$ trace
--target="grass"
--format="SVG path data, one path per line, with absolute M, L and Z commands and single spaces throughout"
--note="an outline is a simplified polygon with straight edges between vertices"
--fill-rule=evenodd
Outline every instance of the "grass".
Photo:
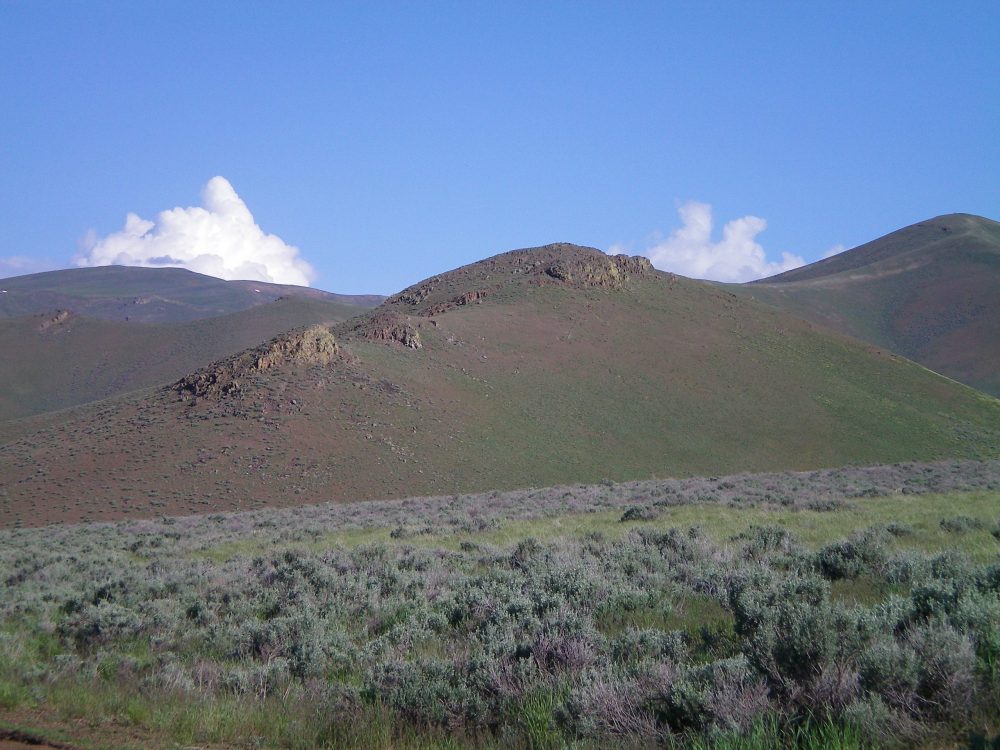
M 434 727 L 407 724 L 382 705 L 367 706 L 350 722 L 328 716 L 318 707 L 304 702 L 300 690 L 264 700 L 244 699 L 217 695 L 193 702 L 189 695 L 158 692 L 152 696 L 103 683 L 80 681 L 57 682 L 29 694 L 20 694 L 17 701 L 1 708 L 25 707 L 43 710 L 52 719 L 76 730 L 55 731 L 7 723 L 8 727 L 41 737 L 80 745 L 81 735 L 100 734 L 100 728 L 110 726 L 138 730 L 143 738 L 136 742 L 95 739 L 83 744 L 99 749 L 200 747 L 279 748 L 286 750 L 314 750 L 321 747 L 331 750 L 443 750 L 447 748 L 502 747 L 487 737 L 463 738 Z M 529 707 L 527 732 L 540 735 L 546 730 L 536 725 L 538 714 Z M 0 692 L 8 686 L 0 680 Z M 0 729 L 6 723 L 0 715 Z
M 695 739 L 690 746 L 691 750 L 764 750 L 768 748 L 787 748 L 791 750 L 874 750 L 876 745 L 866 741 L 857 731 L 828 720 L 811 720 L 797 726 L 787 727 L 770 718 L 754 723 L 748 732 L 722 733 L 712 737 Z
M 63 325 L 67 330 L 48 335 L 37 332 L 38 317 L 0 319 L 0 345 L 6 350 L 17 349 L 22 355 L 0 361 L 0 379 L 7 385 L 11 398 L 0 399 L 0 422 L 58 410 L 168 383 L 222 358 L 234 354 L 288 330 L 323 322 L 344 320 L 361 312 L 363 308 L 319 300 L 286 299 L 221 316 L 170 324 L 143 323 L 73 317 Z
M 487 491 L 566 483 L 825 467 L 955 457 L 995 457 L 1000 440 L 1000 403 L 914 365 L 708 285 L 656 274 L 618 291 L 523 283 L 513 295 L 497 295 L 426 318 L 410 316 L 425 343 L 420 351 L 359 339 L 348 324 L 336 328 L 337 341 L 355 357 L 327 368 L 278 368 L 245 380 L 239 396 L 190 402 L 172 393 L 144 394 L 0 427 L 0 441 L 12 459 L 2 476 L 6 498 L 0 506 L 0 523 L 140 517 L 324 502 Z M 469 270 L 454 287 L 444 278 L 440 294 L 448 296 L 514 276 L 485 268 Z
M 734 293 L 766 302 L 803 318 L 885 348 L 994 396 L 1000 396 L 1000 378 L 996 373 L 997 337 L 993 334 L 1000 311 L 994 292 L 996 275 L 1000 267 L 1000 231 L 996 222 L 976 217 L 952 215 L 899 230 L 822 265 L 805 267 L 778 282 L 728 286 Z
M 550 518 L 514 520 L 503 523 L 499 529 L 478 532 L 458 530 L 393 539 L 389 528 L 348 529 L 328 532 L 291 547 L 314 552 L 336 548 L 349 548 L 367 544 L 381 543 L 456 550 L 469 543 L 506 547 L 528 537 L 546 541 L 570 538 L 578 540 L 597 533 L 611 540 L 620 538 L 637 524 L 659 529 L 696 527 L 713 542 L 724 544 L 755 526 L 776 525 L 785 529 L 808 548 L 817 549 L 831 541 L 874 526 L 887 526 L 903 519 L 912 529 L 911 533 L 891 539 L 890 548 L 894 551 L 910 550 L 927 553 L 957 550 L 979 561 L 991 560 L 1000 552 L 1000 541 L 990 532 L 1000 521 L 1000 492 L 986 491 L 862 498 L 853 499 L 848 509 L 837 512 L 765 507 L 729 507 L 716 504 L 682 505 L 662 508 L 657 519 L 637 522 L 621 522 L 621 511 L 571 513 Z M 221 544 L 197 551 L 197 555 L 217 562 L 267 551 L 273 543 L 270 537 L 262 536 Z M 956 534 L 942 527 L 941 520 L 964 516 L 983 522 L 983 527 Z
M 956 548 L 978 560 L 988 560 L 1000 551 L 1000 543 L 986 528 L 969 532 L 957 537 L 940 528 L 940 519 L 955 515 L 966 515 L 994 524 L 1000 516 L 1000 493 L 987 492 L 863 499 L 855 501 L 850 509 L 841 512 L 721 507 L 712 505 L 665 508 L 656 520 L 638 522 L 658 529 L 698 527 L 708 538 L 721 544 L 754 526 L 777 525 L 786 529 L 808 547 L 816 549 L 829 541 L 872 526 L 885 525 L 906 517 L 914 529 L 913 535 L 893 540 L 892 548 L 896 550 L 908 549 L 930 553 Z M 630 524 L 619 522 L 620 512 L 612 511 L 533 521 L 512 522 L 501 530 L 480 535 L 479 541 L 503 546 L 527 535 L 545 540 L 566 537 L 580 538 L 598 532 L 610 538 L 618 538 L 628 531 Z M 457 539 L 427 537 L 419 543 L 428 545 L 459 544 L 465 539 L 459 534 Z

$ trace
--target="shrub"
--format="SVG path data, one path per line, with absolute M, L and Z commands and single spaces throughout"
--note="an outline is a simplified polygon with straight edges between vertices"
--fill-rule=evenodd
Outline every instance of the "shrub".
M 945 518 L 940 519 L 940 526 L 945 532 L 959 534 L 979 530 L 986 528 L 985 522 L 968 516 L 955 516 L 957 517 Z
M 958 602 L 949 620 L 960 632 L 966 633 L 972 642 L 977 659 L 977 670 L 987 685 L 996 690 L 1000 689 L 1000 595 L 987 591 L 971 591 L 964 594 Z
M 654 716 L 647 708 L 649 689 L 645 684 L 649 678 L 627 673 L 613 667 L 583 673 L 577 685 L 567 698 L 562 717 L 563 723 L 581 737 L 598 741 L 598 746 L 611 743 L 624 745 L 649 746 L 662 745 L 669 731 L 659 726 Z M 657 681 L 666 682 L 675 674 L 670 666 L 662 665 L 655 669 L 663 676 Z
M 859 747 L 874 748 L 915 745 L 920 735 L 920 728 L 908 717 L 892 710 L 878 695 L 871 694 L 850 703 L 842 712 L 841 719 L 843 726 L 851 729 L 857 735 Z M 833 747 L 846 747 L 842 743 Z
M 118 604 L 102 600 L 99 604 L 86 606 L 70 615 L 59 624 L 58 632 L 61 636 L 71 639 L 79 650 L 87 650 L 99 645 L 133 637 L 138 633 L 142 625 L 142 618 L 134 611 Z
M 741 656 L 697 666 L 683 667 L 674 680 L 660 688 L 660 693 L 651 697 L 650 706 L 658 720 L 674 731 L 702 731 L 712 726 L 724 729 L 746 729 L 770 707 L 767 686 L 752 673 L 745 658 Z
M 751 525 L 748 530 L 733 537 L 733 541 L 744 541 L 743 556 L 748 559 L 758 559 L 776 551 L 788 552 L 793 542 L 791 535 L 782 527 L 774 525 L 767 525 L 763 526 Z
M 121 694 L 139 694 L 121 715 L 152 722 L 160 696 L 201 704 L 240 708 L 239 732 L 262 734 L 245 742 L 279 746 L 392 746 L 404 744 L 551 746 L 796 747 L 946 740 L 1000 712 L 1000 563 L 981 565 L 956 552 L 889 554 L 889 541 L 913 531 L 901 523 L 866 530 L 812 553 L 777 526 L 754 526 L 729 545 L 716 545 L 699 529 L 602 528 L 582 538 L 525 539 L 500 547 L 489 537 L 499 518 L 546 519 L 568 512 L 647 509 L 647 498 L 668 497 L 671 504 L 706 503 L 803 507 L 812 498 L 837 500 L 853 486 L 892 491 L 910 469 L 883 467 L 801 475 L 662 482 L 640 491 L 630 484 L 601 489 L 546 490 L 228 515 L 215 520 L 177 519 L 168 527 L 156 521 L 0 533 L 0 703 L 39 701 L 98 685 L 113 705 L 101 720 L 118 718 Z M 404 538 L 423 529 L 477 534 L 457 545 L 408 544 Z M 397 541 L 351 547 L 352 529 L 402 529 Z M 925 492 L 955 481 L 956 466 L 933 467 L 918 489 Z M 847 606 L 831 600 L 830 589 L 878 594 Z M 857 575 L 858 583 L 830 583 Z
M 966 591 L 970 589 L 969 581 L 960 579 L 938 578 L 930 578 L 922 583 L 914 585 L 910 593 L 913 615 L 914 619 L 922 620 L 946 618 L 956 611 L 959 603 Z
M 734 593 L 735 631 L 743 637 L 743 651 L 752 667 L 767 677 L 772 688 L 795 700 L 804 701 L 808 709 L 831 686 L 827 681 L 831 675 L 843 676 L 845 668 L 868 640 L 874 624 L 862 615 L 829 602 L 829 583 L 819 578 L 794 576 L 769 589 L 746 588 Z M 836 688 L 850 693 L 851 687 L 846 683 Z
M 915 627 L 907 634 L 906 642 L 915 652 L 919 666 L 919 677 L 917 687 L 920 713 L 942 721 L 959 722 L 970 715 L 974 709 L 976 659 L 972 645 L 967 637 L 945 623 L 938 621 Z
M 251 696 L 261 700 L 278 692 L 289 680 L 289 666 L 287 660 L 276 658 L 263 663 L 252 661 L 247 661 L 231 667 L 224 672 L 221 678 L 221 687 L 239 696 Z
M 645 629 L 628 629 L 615 638 L 610 644 L 610 657 L 614 663 L 625 663 L 649 661 L 678 663 L 683 660 L 687 653 L 684 635 L 679 631 L 666 632 L 661 630 Z
M 398 525 L 390 533 L 391 539 L 403 539 L 426 535 L 434 534 L 436 530 L 432 526 L 428 525 L 412 526 L 414 525 Z
M 657 519 L 661 514 L 658 508 L 647 506 L 631 506 L 625 510 L 620 518 L 620 522 L 647 521 L 651 521 Z
M 855 535 L 848 539 L 825 546 L 816 555 L 817 566 L 824 577 L 830 580 L 855 578 L 865 573 L 879 573 L 884 568 L 887 556 L 884 547 L 884 536 L 876 529 L 871 529 L 863 533 Z
M 462 671 L 453 663 L 435 659 L 422 659 L 414 662 L 394 661 L 379 665 L 370 671 L 362 695 L 370 702 L 384 701 L 391 707 L 406 717 L 420 722 L 441 725 L 453 725 L 459 723 L 478 724 L 488 717 L 485 700 L 471 689 Z
M 858 667 L 862 687 L 869 693 L 875 696 L 886 705 L 913 714 L 919 710 L 916 700 L 916 696 L 920 678 L 919 656 L 911 646 L 897 641 L 891 637 L 883 637 L 865 649 L 858 659 Z

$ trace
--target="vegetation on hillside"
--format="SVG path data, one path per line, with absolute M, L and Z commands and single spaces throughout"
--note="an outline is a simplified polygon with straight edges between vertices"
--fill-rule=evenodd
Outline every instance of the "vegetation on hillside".
M 1000 452 L 1000 402 L 906 361 L 707 284 L 662 274 L 631 258 L 610 258 L 593 249 L 555 246 L 508 253 L 414 285 L 379 308 L 332 329 L 339 355 L 324 364 L 293 358 L 265 370 L 241 365 L 251 351 L 205 369 L 196 380 L 235 380 L 240 388 L 192 389 L 183 384 L 0 427 L 0 443 L 9 460 L 0 472 L 0 526 L 296 505 L 331 500 L 375 499 L 580 482 L 823 467 L 914 460 L 994 457 Z
M 976 216 L 953 214 L 912 225 L 838 255 L 758 282 L 727 287 L 738 293 L 763 301 L 801 317 L 883 347 L 951 378 L 1000 397 L 1000 295 L 995 294 L 1000 277 L 1000 223 Z
M 328 325 L 357 315 L 366 309 L 323 299 L 284 299 L 229 314 L 175 324 L 150 324 L 87 318 L 67 311 L 0 320 L 0 351 L 11 355 L 0 357 L 0 381 L 5 385 L 0 395 L 0 422 L 62 409 L 168 383 L 198 368 L 292 329 L 320 323 Z
M 307 287 L 244 280 L 228 281 L 178 268 L 153 268 L 118 266 L 102 266 L 51 271 L 3 279 L 4 294 L 0 296 L 0 319 L 50 313 L 58 309 L 69 310 L 78 315 L 100 320 L 166 324 L 187 322 L 230 314 L 283 299 L 312 300 L 367 308 L 379 304 L 384 298 L 377 295 L 342 295 Z

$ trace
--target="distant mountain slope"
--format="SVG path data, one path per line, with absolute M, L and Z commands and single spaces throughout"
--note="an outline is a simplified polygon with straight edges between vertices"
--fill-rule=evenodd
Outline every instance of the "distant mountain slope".
M 311 288 L 251 281 L 227 281 L 177 268 L 150 268 L 115 266 L 62 270 L 0 279 L 0 318 L 46 313 L 58 309 L 64 309 L 93 318 L 151 323 L 176 323 L 228 314 L 287 297 L 320 300 L 369 307 L 379 304 L 384 298 L 377 295 L 339 295 Z
M 945 375 L 1000 397 L 1000 223 L 972 215 L 952 214 L 913 225 L 866 244 L 813 264 L 732 290 L 896 352 Z
M 370 499 L 657 476 L 809 468 L 850 464 L 996 455 L 1000 448 L 1000 402 L 909 362 L 715 286 L 656 272 L 644 258 L 609 257 L 589 248 L 555 245 L 500 255 L 415 285 L 354 320 L 280 337 L 191 374 L 171 386 L 0 426 L 0 525 L 288 505 L 331 500 Z
M 319 323 L 331 325 L 364 312 L 367 308 L 327 300 L 300 297 L 282 299 L 226 315 L 174 324 L 155 324 L 93 319 L 64 310 L 0 320 L 0 422 L 89 402 L 175 380 L 188 372 L 292 329 Z

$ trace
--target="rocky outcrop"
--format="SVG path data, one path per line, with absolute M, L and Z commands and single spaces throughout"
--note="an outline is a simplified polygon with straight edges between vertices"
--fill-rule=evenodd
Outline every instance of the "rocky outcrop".
M 642 256 L 629 256 L 625 254 L 618 254 L 610 257 L 624 278 L 648 278 L 654 276 L 656 272 L 649 258 Z
M 638 256 L 593 254 L 589 255 L 578 254 L 569 254 L 544 267 L 544 277 L 542 281 L 554 281 L 578 287 L 622 289 L 631 278 L 641 278 L 653 275 L 654 270 L 648 258 Z
M 422 348 L 419 330 L 423 320 L 506 294 L 517 287 L 559 285 L 580 288 L 624 289 L 632 279 L 652 277 L 657 274 L 647 257 L 610 256 L 597 249 L 560 243 L 541 247 L 511 251 L 426 279 L 387 299 L 379 308 L 343 325 L 338 331 L 348 336 L 383 342 L 412 349 Z
M 316 325 L 303 330 L 285 333 L 259 346 L 199 370 L 174 384 L 175 390 L 197 396 L 225 396 L 241 391 L 249 377 L 282 366 L 325 366 L 343 357 L 344 353 L 327 326 Z
M 538 285 L 556 284 L 584 288 L 624 289 L 631 279 L 653 277 L 656 273 L 647 257 L 622 255 L 610 256 L 597 249 L 561 243 L 541 247 L 510 251 L 426 280 L 410 287 L 385 301 L 382 310 L 404 310 L 407 316 L 431 317 L 472 303 L 478 303 L 510 286 L 529 284 Z
M 327 326 L 315 325 L 299 333 L 294 332 L 280 336 L 267 344 L 262 351 L 258 351 L 254 366 L 257 371 L 262 371 L 286 363 L 325 365 L 338 357 L 341 353 L 340 348 Z
M 370 341 L 379 341 L 399 345 L 412 349 L 419 349 L 423 347 L 418 330 L 409 322 L 405 316 L 389 311 L 380 311 L 365 316 L 350 329 L 352 333 Z
M 44 316 L 37 327 L 38 332 L 42 332 L 61 325 L 67 322 L 74 314 L 68 310 L 56 310 L 53 314 Z
M 387 300 L 389 304 L 399 303 L 412 306 L 419 305 L 430 296 L 440 281 L 439 277 L 435 276 L 417 285 L 408 288 Z
M 493 290 L 489 289 L 478 289 L 457 296 L 449 300 L 432 305 L 421 310 L 418 314 L 427 317 L 439 314 L 455 308 L 474 303 L 479 303 L 484 299 L 490 295 Z

